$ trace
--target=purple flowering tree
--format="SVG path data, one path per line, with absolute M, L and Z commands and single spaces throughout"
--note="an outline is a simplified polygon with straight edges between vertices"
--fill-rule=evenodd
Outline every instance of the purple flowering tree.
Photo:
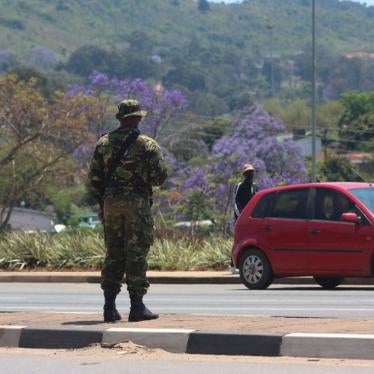
M 276 137 L 285 131 L 284 125 L 280 119 L 271 116 L 260 106 L 256 105 L 242 111 L 237 119 L 233 121 L 231 133 L 221 138 L 213 145 L 209 171 L 215 186 L 215 208 L 224 220 L 224 227 L 230 221 L 232 214 L 232 204 L 234 196 L 235 184 L 241 180 L 241 169 L 246 162 L 254 165 L 256 169 L 256 182 L 261 189 L 277 186 L 305 182 L 307 178 L 305 161 L 297 144 L 292 141 L 280 141 Z
M 163 222 L 169 223 L 177 220 L 209 218 L 204 215 L 211 214 L 219 223 L 223 233 L 229 233 L 233 216 L 232 209 L 235 186 L 241 179 L 241 168 L 246 163 L 252 163 L 257 170 L 256 181 L 260 189 L 285 184 L 303 182 L 307 179 L 305 161 L 296 143 L 289 141 L 281 142 L 276 137 L 285 131 L 284 124 L 278 119 L 271 116 L 258 105 L 243 110 L 232 122 L 231 131 L 216 141 L 210 149 L 199 136 L 195 137 L 186 125 L 180 129 L 173 128 L 173 138 L 166 135 L 165 128 L 175 116 L 186 108 L 186 100 L 179 91 L 166 89 L 160 85 L 151 85 L 139 79 L 131 80 L 120 80 L 98 72 L 93 72 L 89 79 L 89 84 L 83 87 L 79 86 L 72 87 L 66 96 L 81 94 L 107 97 L 109 106 L 115 96 L 117 101 L 127 98 L 137 98 L 148 114 L 142 123 L 142 131 L 159 140 L 163 146 L 166 160 L 169 166 L 169 178 L 165 189 L 156 192 L 155 206 Z
M 116 78 L 111 78 L 106 74 L 95 71 L 90 75 L 88 84 L 84 86 L 76 85 L 72 86 L 65 94 L 66 98 L 79 95 L 92 96 L 100 99 L 99 102 L 102 103 L 103 110 L 108 110 L 114 102 L 118 102 L 127 98 L 136 98 L 140 101 L 142 108 L 148 111 L 148 114 L 141 124 L 141 131 L 159 140 L 163 146 L 165 159 L 170 169 L 168 183 L 165 190 L 160 191 L 156 190 L 155 203 L 155 208 L 158 212 L 161 221 L 166 222 L 178 220 L 181 216 L 180 209 L 181 205 L 185 200 L 185 196 L 181 193 L 180 186 L 180 181 L 177 176 L 177 172 L 187 166 L 177 160 L 169 149 L 168 145 L 174 144 L 172 138 L 178 138 L 174 131 L 172 136 L 167 136 L 164 132 L 165 128 L 181 111 L 185 110 L 187 103 L 185 98 L 180 91 L 166 89 L 159 84 L 155 85 L 148 84 L 141 79 L 129 80 L 120 80 Z M 75 156 L 81 165 L 86 163 L 93 151 L 93 144 L 86 144 L 75 151 Z M 103 121 L 96 130 L 98 137 L 108 125 Z M 103 114 L 102 118 L 108 117 Z
M 254 165 L 257 171 L 256 176 L 257 183 L 260 189 L 267 188 L 283 184 L 292 184 L 306 181 L 307 178 L 304 158 L 302 157 L 300 149 L 296 143 L 292 141 L 278 141 L 276 137 L 285 131 L 284 125 L 280 119 L 271 116 L 261 107 L 257 105 L 242 111 L 238 119 L 233 122 L 233 128 L 230 134 L 219 139 L 213 146 L 212 151 L 212 156 L 214 163 L 211 172 L 219 176 L 220 181 L 235 179 L 239 178 L 242 167 L 245 163 L 250 163 Z
M 55 65 L 58 61 L 57 56 L 55 52 L 49 48 L 45 47 L 36 47 L 32 49 L 29 59 L 30 64 L 38 66 L 43 68 L 47 68 Z
M 114 95 L 118 101 L 128 98 L 135 98 L 140 101 L 142 108 L 148 111 L 148 115 L 142 122 L 142 131 L 145 133 L 158 140 L 165 128 L 175 117 L 180 112 L 186 110 L 187 102 L 183 94 L 178 90 L 170 90 L 160 85 L 162 84 L 151 85 L 140 79 L 130 80 L 121 80 L 117 78 L 110 78 L 107 74 L 94 71 L 89 78 L 89 84 L 85 86 L 73 86 L 67 93 L 68 96 L 83 93 L 87 95 L 101 95 L 105 93 L 109 95 Z
M 284 124 L 278 119 L 271 116 L 259 106 L 254 106 L 244 109 L 232 123 L 232 129 L 230 133 L 216 141 L 212 148 L 211 152 L 205 163 L 199 166 L 181 168 L 177 173 L 179 182 L 178 189 L 181 196 L 187 196 L 193 192 L 202 191 L 216 218 L 223 233 L 229 233 L 233 217 L 233 203 L 235 186 L 241 179 L 241 169 L 246 162 L 254 165 L 256 169 L 256 182 L 260 189 L 281 185 L 303 182 L 307 180 L 305 161 L 297 144 L 292 141 L 278 141 L 277 136 L 285 131 Z

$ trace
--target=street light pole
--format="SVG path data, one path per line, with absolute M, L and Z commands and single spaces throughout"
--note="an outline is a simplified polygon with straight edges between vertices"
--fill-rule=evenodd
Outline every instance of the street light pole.
M 316 10 L 315 1 L 317 0 L 312 0 L 312 96 L 313 94 L 312 101 L 312 182 L 316 182 L 316 126 L 317 128 L 316 119 Z
M 274 74 L 273 55 L 273 33 L 274 25 L 270 24 L 267 27 L 268 31 L 269 29 L 270 37 L 270 82 L 271 86 L 270 91 L 270 96 L 273 97 L 274 95 Z

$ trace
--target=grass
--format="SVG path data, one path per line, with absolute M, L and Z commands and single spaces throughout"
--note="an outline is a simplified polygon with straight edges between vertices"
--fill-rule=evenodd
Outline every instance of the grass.
M 103 262 L 105 255 L 104 241 L 101 233 L 91 230 L 81 230 L 51 235 L 42 233 L 36 234 L 12 233 L 0 236 L 0 268 L 8 270 L 36 269 L 45 270 L 61 270 L 65 269 L 94 270 L 99 269 Z M 157 239 L 151 248 L 148 258 L 149 270 L 221 270 L 227 268 L 230 262 L 231 240 L 222 238 L 193 239 L 187 237 L 176 240 L 170 239 Z

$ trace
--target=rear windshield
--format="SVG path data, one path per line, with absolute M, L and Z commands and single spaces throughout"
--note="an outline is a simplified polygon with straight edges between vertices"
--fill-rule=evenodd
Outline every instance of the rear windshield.
M 358 188 L 354 189 L 350 189 L 349 192 L 351 193 L 361 201 L 370 211 L 374 213 L 374 188 Z

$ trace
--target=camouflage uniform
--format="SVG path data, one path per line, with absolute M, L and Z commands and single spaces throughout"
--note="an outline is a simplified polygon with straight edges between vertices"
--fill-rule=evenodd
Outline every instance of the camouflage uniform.
M 109 290 L 117 295 L 120 291 L 121 283 L 125 272 L 126 274 L 126 281 L 130 297 L 142 297 L 147 291 L 149 284 L 146 278 L 147 262 L 146 258 L 154 237 L 153 219 L 151 213 L 152 186 L 159 186 L 164 182 L 167 176 L 167 169 L 162 156 L 161 150 L 156 141 L 146 135 L 139 135 L 135 143 L 130 146 L 126 156 L 119 164 L 115 170 L 109 184 L 105 181 L 113 156 L 117 154 L 122 143 L 132 129 L 122 126 L 101 137 L 98 142 L 90 165 L 88 181 L 88 188 L 90 193 L 102 207 L 104 214 L 104 226 L 107 251 L 105 260 L 102 270 L 102 279 L 101 286 L 104 291 Z

